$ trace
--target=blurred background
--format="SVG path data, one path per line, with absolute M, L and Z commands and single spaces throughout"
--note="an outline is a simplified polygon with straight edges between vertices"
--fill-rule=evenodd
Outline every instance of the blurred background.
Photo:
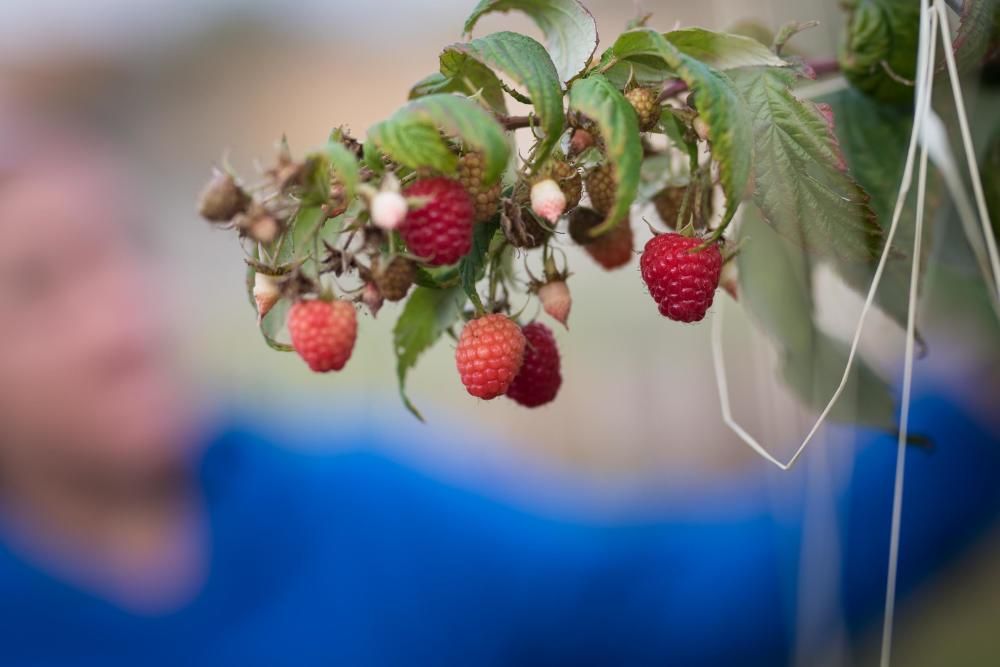
M 352 362 L 338 375 L 313 375 L 294 355 L 273 353 L 262 341 L 246 298 L 241 253 L 231 234 L 212 229 L 195 215 L 195 196 L 224 152 L 239 172 L 252 173 L 255 158 L 269 159 L 282 133 L 298 155 L 322 143 L 332 127 L 344 124 L 357 136 L 401 105 L 411 84 L 437 69 L 440 48 L 458 39 L 472 0 L 348 2 L 310 0 L 290 5 L 275 0 L 35 0 L 0 3 L 0 95 L 90 126 L 110 137 L 127 153 L 146 214 L 139 231 L 151 254 L 150 270 L 159 277 L 182 348 L 181 358 L 205 396 L 239 404 L 274 406 L 305 400 L 349 405 L 379 418 L 408 423 L 411 418 L 397 399 L 391 331 L 399 306 L 387 303 L 376 320 L 364 312 Z M 641 286 L 636 264 L 608 275 L 581 253 L 567 247 L 574 272 L 571 331 L 556 331 L 563 354 L 564 384 L 557 402 L 541 410 L 527 411 L 507 401 L 470 401 L 455 375 L 451 343 L 445 340 L 421 360 L 410 381 L 410 394 L 432 424 L 476 424 L 520 453 L 574 467 L 610 481 L 661 474 L 691 477 L 765 465 L 722 426 L 711 368 L 707 326 L 672 326 L 658 315 Z M 900 613 L 896 665 L 944 665 L 960 651 L 1000 655 L 995 629 L 1000 621 L 1000 536 L 1000 531 L 972 555 L 923 589 Z M 736 416 L 781 458 L 786 459 L 813 419 L 775 378 L 776 353 L 726 297 L 727 337 Z M 654 14 L 649 24 L 664 31 L 678 25 L 725 29 L 747 19 L 773 29 L 790 20 L 819 19 L 822 25 L 797 37 L 793 44 L 808 57 L 833 57 L 843 19 L 837 4 L 828 0 L 646 0 L 640 10 Z M 832 480 L 845 463 L 833 450 L 809 459 L 812 510 L 821 528 L 832 498 Z M 881 369 L 891 378 L 899 362 L 903 335 L 879 314 L 867 325 L 865 347 L 882 361 Z M 602 48 L 640 11 L 630 1 L 588 0 L 604 38 Z M 861 300 L 830 278 L 821 287 L 835 307 L 826 323 L 841 336 L 852 329 Z M 479 23 L 477 35 L 503 27 L 537 35 L 532 24 L 515 15 L 490 15 Z M 938 327 L 961 337 L 961 326 L 949 315 L 927 321 L 928 339 Z M 963 361 L 945 353 L 919 362 L 918 374 Z M 989 351 L 997 342 L 973 326 L 967 344 Z M 946 301 L 932 275 L 924 304 Z M 476 456 L 454 440 L 455 455 Z M 995 365 L 968 371 L 996 375 Z M 822 437 L 813 446 L 826 451 Z

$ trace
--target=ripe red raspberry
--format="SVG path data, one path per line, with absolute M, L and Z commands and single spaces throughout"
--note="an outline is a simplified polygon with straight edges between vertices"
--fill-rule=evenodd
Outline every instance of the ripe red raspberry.
M 456 364 L 462 381 L 470 395 L 489 400 L 505 393 L 521 367 L 525 349 L 525 337 L 518 325 L 504 314 L 490 314 L 471 321 L 463 328 L 456 350 Z
M 471 198 L 459 181 L 441 177 L 434 177 L 415 181 L 402 192 L 408 198 L 427 198 L 424 205 L 411 208 L 399 230 L 411 253 L 422 258 L 430 265 L 448 265 L 456 262 L 470 251 L 475 209 Z
M 641 274 L 662 315 L 676 321 L 695 322 L 702 320 L 713 301 L 715 291 L 719 284 L 722 262 L 722 258 L 718 245 L 714 244 L 698 252 L 690 252 L 703 243 L 703 239 L 688 237 L 675 233 L 666 233 L 654 237 L 646 244 L 640 260 Z
M 525 407 L 534 408 L 550 402 L 555 398 L 561 385 L 560 357 L 556 341 L 550 329 L 543 324 L 536 322 L 523 327 L 522 331 L 527 342 L 522 368 L 515 377 L 507 392 L 507 396 Z
M 290 309 L 287 321 L 293 347 L 312 370 L 316 372 L 328 372 L 342 369 L 351 356 L 357 333 L 357 322 L 355 309 L 350 303 L 340 300 L 329 301 L 313 299 L 298 302 Z

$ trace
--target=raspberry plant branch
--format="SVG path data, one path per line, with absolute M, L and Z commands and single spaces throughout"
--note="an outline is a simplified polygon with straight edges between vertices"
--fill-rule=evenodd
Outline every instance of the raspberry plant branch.
M 721 260 L 756 245 L 733 221 L 738 210 L 759 210 L 767 226 L 843 271 L 872 275 L 870 283 L 852 282 L 859 289 L 878 285 L 885 273 L 898 284 L 900 263 L 911 251 L 895 242 L 899 211 L 879 217 L 843 153 L 831 107 L 795 96 L 800 79 L 840 72 L 875 105 L 899 95 L 899 82 L 884 72 L 883 61 L 906 79 L 912 75 L 905 56 L 911 41 L 905 33 L 888 45 L 866 43 L 865 24 L 849 11 L 850 44 L 838 58 L 806 62 L 782 55 L 786 42 L 815 22 L 789 22 L 767 45 L 746 36 L 691 27 L 657 33 L 646 20 L 635 22 L 599 54 L 594 18 L 574 0 L 511 0 L 503 6 L 523 12 L 541 28 L 544 43 L 507 30 L 474 38 L 470 33 L 481 16 L 498 8 L 482 2 L 466 23 L 467 39 L 442 50 L 438 70 L 412 87 L 409 101 L 358 139 L 336 128 L 321 148 L 296 159 L 286 141 L 252 187 L 229 169 L 216 175 L 203 193 L 200 212 L 215 225 L 237 232 L 245 249 L 248 289 L 265 342 L 276 349 L 294 349 L 305 359 L 304 347 L 288 341 L 290 311 L 334 313 L 305 319 L 306 337 L 327 340 L 326 356 L 340 358 L 350 338 L 331 333 L 347 316 L 339 301 L 365 307 L 374 317 L 386 303 L 404 303 L 393 334 L 403 404 L 417 413 L 405 392 L 406 378 L 422 354 L 467 316 L 503 315 L 527 327 L 519 294 L 565 326 L 570 309 L 569 266 L 557 271 L 548 261 L 566 245 L 577 244 L 601 269 L 616 270 L 634 261 L 636 240 L 631 218 L 643 205 L 654 204 L 659 220 L 642 244 L 642 280 L 661 313 L 670 319 L 696 323 L 710 310 L 720 280 L 734 296 L 752 276 Z M 514 255 L 527 259 L 538 252 L 545 267 L 542 278 L 520 277 Z M 531 129 L 524 154 L 513 154 L 513 132 Z M 987 236 L 985 257 L 999 276 L 995 241 Z M 526 115 L 508 114 L 510 100 L 532 106 Z M 754 315 L 768 314 L 757 298 L 743 304 Z M 889 405 L 891 389 L 878 384 L 879 405 Z M 869 288 L 866 309 L 887 299 Z M 773 330 L 790 345 L 798 339 L 793 331 Z M 878 425 L 894 431 L 894 420 L 881 414 Z M 808 403 L 802 383 L 790 385 Z M 334 306 L 297 308 L 318 301 Z M 813 327 L 811 310 L 800 313 Z M 847 366 L 855 363 L 856 339 Z M 769 140 L 778 131 L 787 141 Z

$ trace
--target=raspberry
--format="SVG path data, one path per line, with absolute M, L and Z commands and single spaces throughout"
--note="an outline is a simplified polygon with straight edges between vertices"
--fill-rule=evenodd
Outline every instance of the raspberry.
M 532 211 L 540 217 L 550 223 L 555 223 L 566 208 L 566 197 L 556 181 L 550 178 L 546 178 L 535 182 L 530 191 L 530 200 Z
M 593 209 L 606 216 L 611 210 L 614 203 L 616 191 L 616 183 L 612 168 L 609 164 L 602 164 L 591 171 L 586 178 L 586 185 Z
M 695 322 L 702 320 L 713 301 L 715 291 L 719 284 L 722 262 L 722 257 L 718 245 L 714 244 L 698 252 L 690 252 L 703 243 L 702 239 L 683 236 L 675 232 L 656 236 L 647 243 L 641 256 L 640 265 L 642 277 L 662 315 L 676 321 Z
M 646 132 L 655 128 L 660 119 L 661 111 L 661 106 L 658 100 L 658 92 L 650 88 L 636 87 L 624 95 L 635 111 L 638 117 L 639 127 L 640 131 Z
M 254 284 L 252 292 L 258 311 L 258 322 L 262 321 L 267 314 L 273 307 L 280 298 L 281 291 L 278 283 L 273 276 L 257 272 L 254 278 Z
M 582 178 L 578 170 L 574 166 L 562 159 L 556 158 L 549 160 L 542 172 L 542 178 L 550 178 L 556 181 L 566 198 L 565 210 L 569 210 L 578 206 L 582 195 Z
M 402 192 L 408 198 L 426 198 L 426 203 L 411 208 L 399 230 L 410 251 L 432 265 L 445 265 L 454 263 L 470 251 L 472 238 L 472 228 L 475 212 L 472 200 L 462 185 L 457 181 L 443 177 L 435 177 L 415 181 Z
M 390 190 L 386 190 L 376 193 L 370 203 L 370 212 L 372 221 L 376 226 L 386 230 L 396 229 L 405 219 L 408 209 L 408 205 L 405 198 L 398 192 Z
M 361 301 L 369 310 L 373 318 L 377 317 L 377 314 L 384 303 L 384 297 L 378 288 L 376 284 L 369 282 L 364 285 L 361 295 Z
M 201 193 L 199 200 L 199 212 L 202 217 L 211 222 L 228 222 L 241 213 L 245 212 L 250 204 L 250 197 L 240 188 L 229 174 L 216 170 L 212 178 Z
M 472 199 L 475 209 L 475 221 L 488 221 L 497 213 L 501 194 L 502 184 L 500 180 L 488 187 L 483 184 L 484 160 L 480 153 L 471 152 L 462 156 L 458 162 L 458 179 Z
M 570 140 L 569 151 L 570 156 L 574 156 L 578 155 L 587 149 L 594 145 L 594 139 L 592 134 L 588 131 L 582 128 L 578 128 L 574 130 Z
M 607 270 L 622 267 L 630 262 L 633 254 L 633 235 L 629 220 L 623 220 L 613 229 L 599 237 L 590 237 L 590 230 L 603 222 L 604 217 L 591 209 L 577 207 L 570 216 L 569 232 L 574 241 L 581 245 L 594 260 Z
M 560 370 L 560 357 L 556 341 L 550 329 L 543 324 L 536 322 L 524 326 L 522 331 L 527 343 L 522 366 L 507 391 L 507 396 L 516 402 L 528 408 L 533 408 L 549 403 L 556 397 L 562 382 Z
M 349 302 L 339 300 L 329 301 L 313 299 L 298 302 L 290 308 L 287 324 L 291 336 L 292 346 L 314 372 L 326 372 L 342 369 L 351 355 L 356 338 L 357 330 L 356 311 Z
M 545 312 L 568 328 L 567 321 L 572 305 L 572 298 L 569 290 L 564 280 L 552 280 L 538 288 L 538 297 Z
M 463 328 L 456 350 L 456 364 L 462 381 L 469 393 L 479 398 L 489 400 L 505 393 L 521 367 L 525 349 L 525 337 L 518 325 L 503 314 L 490 314 L 471 321 Z
M 659 216 L 666 226 L 671 229 L 676 229 L 677 217 L 683 204 L 683 200 L 687 191 L 687 186 L 677 186 L 673 187 L 667 187 L 660 191 L 653 197 L 652 201 Z
M 416 267 L 413 261 L 403 256 L 395 256 L 384 268 L 380 269 L 378 261 L 373 261 L 374 281 L 382 295 L 387 300 L 395 302 L 403 299 L 416 279 Z

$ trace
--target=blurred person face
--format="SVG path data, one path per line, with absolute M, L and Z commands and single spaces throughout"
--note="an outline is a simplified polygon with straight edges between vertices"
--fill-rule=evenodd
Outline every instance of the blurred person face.
M 15 475 L 27 465 L 48 474 L 137 482 L 176 458 L 178 416 L 163 328 L 157 318 L 158 299 L 142 259 L 127 238 L 127 228 L 137 214 L 124 194 L 123 170 L 98 146 L 51 147 L 0 176 L 0 453 L 0 473 Z

